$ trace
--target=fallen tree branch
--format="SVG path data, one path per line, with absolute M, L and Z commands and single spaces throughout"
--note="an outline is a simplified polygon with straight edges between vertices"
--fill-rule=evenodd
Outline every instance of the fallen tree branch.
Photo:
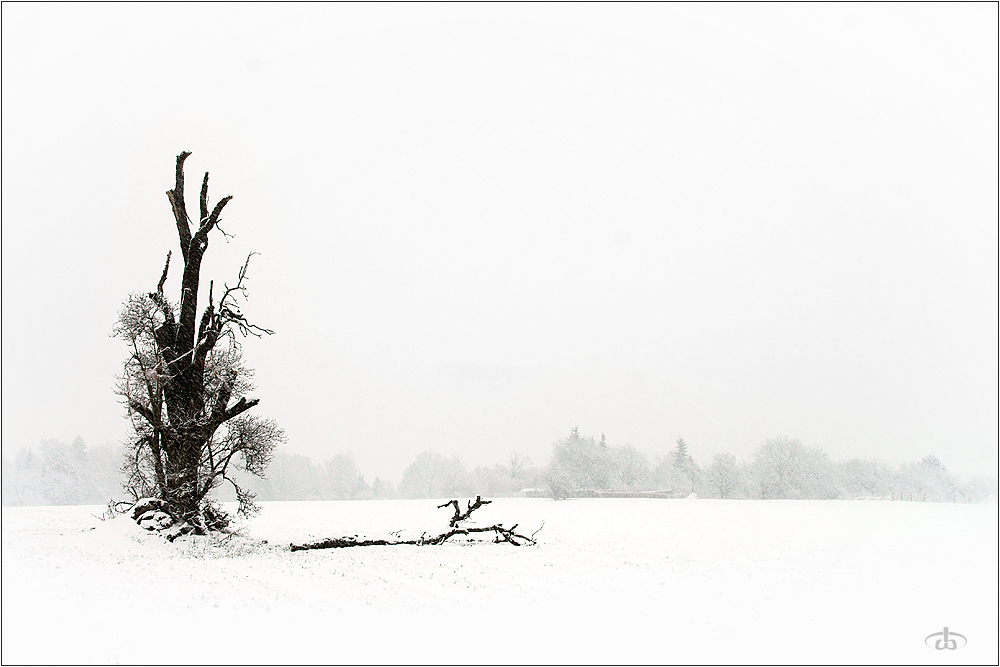
M 353 537 L 345 537 L 341 538 L 334 538 L 300 545 L 290 544 L 290 551 L 295 551 L 315 549 L 340 548 L 358 546 L 378 546 L 402 544 L 416 544 L 420 541 L 394 541 L 378 539 L 374 540 L 358 540 Z
M 290 551 L 368 546 L 423 545 L 440 545 L 455 536 L 494 532 L 494 543 L 508 543 L 516 546 L 537 545 L 535 538 L 541 527 L 529 537 L 515 532 L 519 524 L 507 528 L 500 524 L 483 527 L 460 527 L 457 523 L 467 520 L 473 511 L 491 502 L 482 500 L 478 495 L 475 502 L 469 501 L 465 512 L 461 512 L 457 499 L 438 506 L 438 509 L 453 506 L 456 514 L 449 521 L 450 530 L 433 537 L 427 537 L 425 533 L 420 538 L 409 540 L 366 539 L 358 540 L 356 536 L 333 538 L 302 544 L 290 544 Z
M 492 531 L 496 533 L 494 543 L 507 542 L 517 546 L 522 546 L 526 544 L 535 545 L 536 541 L 530 537 L 524 536 L 516 533 L 517 524 L 508 529 L 499 524 L 496 525 L 487 527 L 455 528 L 448 532 L 428 540 L 424 540 L 419 544 L 440 544 L 452 537 L 458 535 L 468 535 L 474 533 L 482 533 Z

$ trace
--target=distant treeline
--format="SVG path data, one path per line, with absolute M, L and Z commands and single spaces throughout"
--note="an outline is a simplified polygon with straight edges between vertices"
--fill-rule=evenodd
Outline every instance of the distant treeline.
M 683 439 L 678 439 L 674 448 L 651 462 L 647 456 L 630 445 L 610 446 L 602 435 L 600 440 L 581 436 L 575 428 L 569 436 L 555 443 L 551 462 L 540 474 L 539 478 L 548 495 L 555 498 L 592 495 L 590 491 L 662 491 L 674 496 L 755 499 L 887 499 L 944 502 L 978 502 L 997 498 L 997 479 L 980 478 L 961 480 L 949 472 L 937 457 L 930 454 L 920 461 L 893 466 L 882 460 L 873 458 L 832 461 L 821 448 L 805 446 L 797 440 L 786 437 L 771 438 L 759 445 L 747 461 L 739 461 L 731 454 L 717 454 L 705 467 L 695 461 Z
M 997 480 L 977 477 L 962 480 L 949 472 L 940 460 L 931 454 L 919 461 L 894 466 L 875 458 L 832 461 L 823 450 L 787 437 L 772 438 L 759 445 L 748 460 L 742 461 L 729 454 L 717 454 L 706 466 L 696 462 L 683 438 L 654 460 L 630 445 L 610 445 L 602 434 L 599 441 L 576 430 L 554 443 L 550 463 L 537 467 L 526 457 L 511 452 L 504 463 L 469 469 L 460 458 L 426 450 L 407 466 L 398 484 L 377 477 L 369 481 L 362 475 L 353 456 L 347 452 L 318 463 L 302 455 L 276 454 L 264 480 L 239 474 L 236 481 L 255 492 L 259 501 L 473 497 L 506 497 L 520 495 L 560 498 L 654 492 L 667 497 L 690 496 L 731 499 L 875 499 L 939 502 L 979 502 L 997 499 Z M 70 444 L 46 440 L 37 450 L 23 449 L 11 460 L 3 459 L 3 505 L 47 505 L 102 504 L 124 496 L 120 485 L 124 449 L 107 445 L 90 449 L 78 437 Z M 234 500 L 231 490 L 223 486 L 218 492 L 219 500 Z
M 56 505 L 105 504 L 113 497 L 122 497 L 122 467 L 124 450 L 110 445 L 88 448 L 81 437 L 77 437 L 70 444 L 47 439 L 36 449 L 21 449 L 13 459 L 2 459 L 2 505 Z

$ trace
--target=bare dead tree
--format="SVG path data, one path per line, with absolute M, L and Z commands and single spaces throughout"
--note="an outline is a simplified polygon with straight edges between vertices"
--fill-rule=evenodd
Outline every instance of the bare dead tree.
M 417 545 L 439 545 L 456 536 L 489 533 L 494 533 L 493 543 L 508 543 L 514 546 L 536 545 L 535 535 L 540 531 L 541 527 L 529 537 L 516 532 L 518 523 L 508 528 L 500 524 L 467 527 L 458 525 L 468 520 L 475 510 L 492 502 L 477 496 L 475 502 L 468 501 L 466 511 L 462 511 L 457 500 L 453 500 L 438 506 L 439 509 L 454 506 L 454 514 L 449 521 L 449 530 L 434 536 L 421 535 L 420 538 L 408 540 L 365 539 L 359 540 L 354 536 L 327 539 L 310 543 L 290 545 L 290 551 L 370 546 Z
M 249 322 L 239 308 L 238 297 L 247 297 L 247 275 L 251 254 L 240 269 L 234 286 L 224 285 L 217 303 L 214 299 L 214 284 L 209 282 L 208 305 L 197 318 L 201 265 L 213 230 L 219 229 L 223 210 L 232 197 L 227 195 L 210 208 L 208 191 L 209 173 L 204 174 L 199 199 L 199 216 L 193 225 L 186 208 L 184 186 L 184 163 L 190 152 L 182 152 L 176 159 L 174 187 L 166 193 L 173 211 L 183 262 L 179 303 L 170 301 L 164 292 L 172 255 L 169 251 L 155 291 L 128 296 L 113 333 L 127 342 L 130 352 L 117 387 L 132 425 L 133 437 L 125 469 L 129 476 L 125 487 L 135 499 L 155 498 L 161 501 L 157 507 L 198 532 L 224 527 L 228 521 L 219 508 L 205 500 L 208 493 L 226 480 L 235 487 L 241 513 L 254 512 L 253 494 L 235 484 L 231 475 L 234 468 L 262 476 L 284 434 L 274 421 L 246 414 L 260 402 L 245 396 L 252 388 L 252 371 L 245 367 L 236 334 L 258 336 L 274 332 Z

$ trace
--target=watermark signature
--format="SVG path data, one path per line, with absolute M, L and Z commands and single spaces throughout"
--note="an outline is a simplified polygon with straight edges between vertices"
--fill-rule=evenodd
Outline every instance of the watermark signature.
M 956 632 L 951 631 L 948 627 L 944 627 L 942 632 L 933 633 L 925 638 L 925 644 L 929 647 L 939 650 L 954 650 L 964 647 L 967 643 L 965 636 Z

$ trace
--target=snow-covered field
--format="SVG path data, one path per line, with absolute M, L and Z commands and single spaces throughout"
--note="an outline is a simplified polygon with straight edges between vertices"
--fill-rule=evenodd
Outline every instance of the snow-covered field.
M 529 534 L 544 522 L 538 546 L 517 548 L 503 543 L 376 547 L 289 552 L 289 542 L 356 534 L 379 538 L 404 528 L 403 537 L 444 531 L 450 512 L 429 501 L 300 502 L 264 503 L 262 512 L 230 539 L 182 538 L 171 545 L 124 519 L 100 522 L 100 507 L 2 508 L 2 663 L 693 663 L 996 663 L 998 658 L 998 515 L 996 506 L 890 502 L 609 499 L 577 500 L 499 499 L 474 513 L 479 524 L 516 523 Z M 946 627 L 967 637 L 967 646 L 953 651 L 927 647 L 925 637 Z

